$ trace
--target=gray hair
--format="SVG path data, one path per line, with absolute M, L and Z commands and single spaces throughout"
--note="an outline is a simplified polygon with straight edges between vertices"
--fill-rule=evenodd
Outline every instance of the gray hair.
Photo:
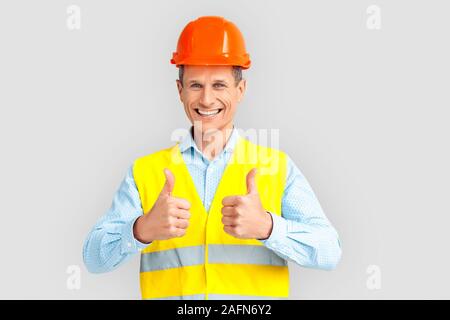
M 235 85 L 236 87 L 243 78 L 242 75 L 242 68 L 239 66 L 233 66 L 232 71 L 233 76 L 235 80 Z M 183 86 L 183 84 L 184 66 L 185 65 L 180 65 L 179 68 L 179 80 Z

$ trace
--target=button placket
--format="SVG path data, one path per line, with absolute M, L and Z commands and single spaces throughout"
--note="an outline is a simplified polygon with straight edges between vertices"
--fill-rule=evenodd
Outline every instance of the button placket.
M 206 171 L 205 184 L 205 206 L 208 212 L 209 212 L 210 207 L 211 203 L 209 199 L 210 199 L 208 191 L 212 188 L 211 187 L 209 184 L 210 180 L 211 182 L 210 176 L 213 172 L 214 169 L 211 162 L 208 166 Z

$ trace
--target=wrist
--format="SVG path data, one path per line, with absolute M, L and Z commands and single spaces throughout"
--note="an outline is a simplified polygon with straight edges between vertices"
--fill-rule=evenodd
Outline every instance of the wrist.
M 144 234 L 144 230 L 143 225 L 145 218 L 144 214 L 143 216 L 141 216 L 137 219 L 136 220 L 133 226 L 133 234 L 135 239 L 142 243 L 148 244 L 153 240 L 149 239 Z
M 266 226 L 264 229 L 264 231 L 262 237 L 257 239 L 258 240 L 265 240 L 269 238 L 272 232 L 273 226 L 273 219 L 271 214 L 267 211 L 265 211 L 267 224 L 266 222 Z

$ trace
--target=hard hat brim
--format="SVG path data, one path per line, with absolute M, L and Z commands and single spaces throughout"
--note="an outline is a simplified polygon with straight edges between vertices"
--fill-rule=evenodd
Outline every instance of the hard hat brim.
M 212 65 L 219 65 L 238 66 L 243 69 L 247 69 L 251 66 L 251 62 L 248 55 L 242 57 L 230 56 L 221 55 L 223 56 L 205 57 L 179 57 L 175 52 L 170 62 L 178 67 L 181 65 L 205 65 L 203 66 Z

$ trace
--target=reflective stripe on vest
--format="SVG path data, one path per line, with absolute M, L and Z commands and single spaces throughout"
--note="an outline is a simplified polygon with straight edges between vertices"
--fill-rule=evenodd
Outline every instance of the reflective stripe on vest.
M 244 245 L 222 245 L 213 244 L 208 246 L 208 263 L 244 264 L 284 266 L 288 263 L 283 259 L 270 250 L 262 246 Z M 191 246 L 146 253 L 142 254 L 140 272 L 145 272 L 196 265 L 200 265 L 205 263 L 205 251 L 204 246 Z
M 175 176 L 175 183 L 172 195 L 178 197 L 187 199 L 191 204 L 189 226 L 184 236 L 165 240 L 155 240 L 142 251 L 140 276 L 142 299 L 272 299 L 287 298 L 289 291 L 289 276 L 287 262 L 263 245 L 261 241 L 254 239 L 238 239 L 224 232 L 221 220 L 222 199 L 227 195 L 246 195 L 246 174 L 254 167 L 258 168 L 256 183 L 263 207 L 274 214 L 281 215 L 281 203 L 286 176 L 286 155 L 278 150 L 256 145 L 239 137 L 232 155 L 224 171 L 209 212 L 205 210 L 177 145 L 136 160 L 133 167 L 133 173 L 140 196 L 144 213 L 148 213 L 156 200 L 165 181 L 163 168 L 169 168 Z
M 287 262 L 272 251 L 263 246 L 245 245 L 235 245 L 213 244 L 208 246 L 208 263 L 246 264 L 265 265 L 286 266 Z
M 204 246 L 192 246 L 190 247 L 185 247 L 172 249 L 146 253 L 142 254 L 141 261 L 141 265 L 140 272 L 144 272 L 174 268 L 189 266 L 195 265 L 204 264 L 205 254 Z

